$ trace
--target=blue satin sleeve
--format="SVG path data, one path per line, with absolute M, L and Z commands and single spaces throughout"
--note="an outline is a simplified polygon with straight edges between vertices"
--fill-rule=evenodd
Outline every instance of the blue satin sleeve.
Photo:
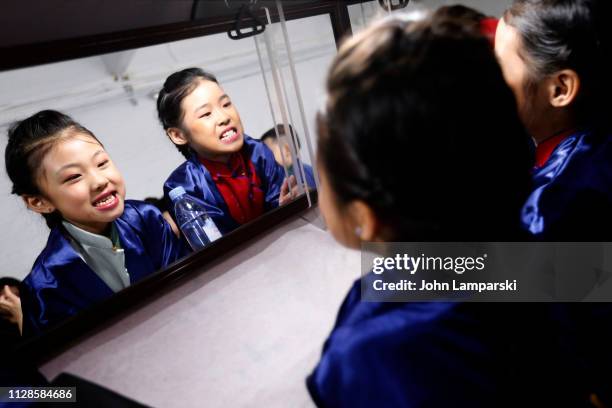
M 372 407 L 377 406 L 414 408 L 455 406 L 473 407 L 493 394 L 494 386 L 485 373 L 491 371 L 488 362 L 491 352 L 479 342 L 452 328 L 452 319 L 445 316 L 452 313 L 453 305 L 441 303 L 413 304 L 410 312 L 399 314 L 393 313 L 355 325 L 349 325 L 335 329 L 326 343 L 320 362 L 307 381 L 307 387 L 318 407 Z
M 316 189 L 316 184 L 314 176 L 313 167 L 305 163 L 304 167 L 304 171 L 306 179 L 306 184 L 307 184 L 309 188 Z
M 399 407 L 414 408 L 437 407 L 470 407 L 563 406 L 588 407 L 588 398 L 584 399 L 586 385 L 579 382 L 572 359 L 555 348 L 559 335 L 558 325 L 550 318 L 549 305 L 456 303 L 438 302 L 362 302 L 360 280 L 352 288 L 341 307 L 334 328 L 325 343 L 320 361 L 307 380 L 307 388 L 318 407 Z
M 208 214 L 222 234 L 230 232 L 239 226 L 231 216 L 228 208 L 221 195 L 217 190 L 211 177 L 207 170 L 199 163 L 195 157 L 193 157 L 174 170 L 166 181 L 163 187 L 164 193 L 164 198 L 168 206 L 170 214 L 176 220 L 174 212 L 174 205 L 169 197 L 169 192 L 173 189 L 179 186 L 183 187 L 187 194 L 199 200 L 203 203 Z
M 524 228 L 540 240 L 608 241 L 612 236 L 612 136 L 588 131 L 581 131 L 563 141 L 553 152 L 547 162 L 541 167 L 534 170 L 532 191 L 523 207 L 521 217 Z
M 158 208 L 145 202 L 127 200 L 124 212 L 120 220 L 134 227 L 138 226 L 139 231 L 138 235 L 145 247 L 146 251 L 152 262 L 154 271 L 165 268 L 176 261 L 187 255 L 189 251 L 184 242 L 176 236 Z M 128 234 L 123 234 L 122 241 L 128 238 Z M 128 244 L 134 246 L 139 245 L 136 243 Z
M 74 250 L 59 228 L 53 228 L 50 233 L 46 246 L 36 260 L 31 271 L 24 280 L 22 286 L 24 290 L 21 297 L 24 321 L 24 335 L 36 334 L 60 322 L 86 308 L 113 295 L 113 291 L 90 269 Z
M 61 288 L 56 280 L 43 265 L 35 265 L 35 270 L 23 281 L 22 290 L 20 297 L 23 315 L 23 336 L 26 338 L 40 333 L 71 316 L 75 315 L 81 310 L 89 306 L 88 304 L 80 299 L 70 299 L 72 296 Z
M 251 159 L 255 166 L 262 182 L 265 195 L 265 208 L 270 209 L 278 207 L 281 188 L 285 177 L 285 172 L 282 166 L 277 163 L 271 150 L 262 141 L 250 139 L 248 147 L 252 148 Z

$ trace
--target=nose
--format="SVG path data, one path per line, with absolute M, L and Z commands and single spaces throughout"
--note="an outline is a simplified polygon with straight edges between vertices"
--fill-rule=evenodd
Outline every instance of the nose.
M 229 124 L 231 118 L 230 117 L 228 113 L 223 110 L 219 110 L 217 117 L 217 122 L 219 126 L 224 126 L 228 124 Z
M 101 191 L 105 189 L 109 182 L 107 177 L 106 177 L 100 172 L 95 172 L 93 173 L 92 178 L 92 182 L 91 186 L 93 191 Z

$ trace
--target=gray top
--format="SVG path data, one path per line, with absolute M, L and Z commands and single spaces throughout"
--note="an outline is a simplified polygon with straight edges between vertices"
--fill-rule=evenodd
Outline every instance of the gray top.
M 92 233 L 84 230 L 66 221 L 61 222 L 72 238 L 71 242 L 72 246 L 90 268 L 115 292 L 122 290 L 130 285 L 130 277 L 125 265 L 125 257 L 124 250 L 120 247 L 120 243 L 115 225 L 111 223 L 111 236 L 112 240 L 104 236 Z

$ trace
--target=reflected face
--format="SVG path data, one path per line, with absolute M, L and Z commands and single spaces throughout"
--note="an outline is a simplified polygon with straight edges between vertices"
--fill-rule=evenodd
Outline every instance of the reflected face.
M 288 167 L 292 166 L 292 157 L 290 148 L 287 143 L 282 142 L 282 156 L 281 153 L 281 149 L 278 142 L 272 138 L 269 137 L 264 140 L 264 142 L 272 152 L 274 156 L 277 163 L 283 166 L 285 165 Z M 283 155 L 284 157 L 284 163 L 283 160 Z
M 495 50 L 505 79 L 515 96 L 520 117 L 524 125 L 532 136 L 536 136 L 540 133 L 539 128 L 540 128 L 539 121 L 546 117 L 547 100 L 543 83 L 539 83 L 529 87 L 527 86 L 529 77 L 529 73 L 528 66 L 521 51 L 522 47 L 522 43 L 518 31 L 513 27 L 505 23 L 504 19 L 501 19 L 498 25 L 495 38 Z
M 189 146 L 201 157 L 216 161 L 227 162 L 232 153 L 239 151 L 243 144 L 243 126 L 238 112 L 229 97 L 217 83 L 202 79 L 197 86 L 181 103 L 183 114 L 183 130 Z
M 42 171 L 39 177 L 39 186 L 46 201 L 68 221 L 77 226 L 92 233 L 103 233 L 111 222 L 118 218 L 124 212 L 125 186 L 123 178 L 105 150 L 95 139 L 85 134 L 78 134 L 62 140 L 55 144 L 44 157 L 41 164 Z
M 320 184 L 318 192 L 318 201 L 321 212 L 329 231 L 335 239 L 341 244 L 350 248 L 360 248 L 360 241 L 355 233 L 352 229 L 352 224 L 345 210 L 341 206 L 329 182 L 328 174 L 320 159 L 318 161 L 318 168 L 320 180 Z

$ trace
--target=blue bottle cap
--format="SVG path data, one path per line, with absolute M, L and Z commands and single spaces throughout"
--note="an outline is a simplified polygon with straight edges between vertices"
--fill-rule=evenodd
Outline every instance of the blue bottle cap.
M 169 192 L 169 197 L 173 202 L 179 197 L 185 194 L 187 194 L 182 186 L 177 186 L 179 187 L 176 187 Z

